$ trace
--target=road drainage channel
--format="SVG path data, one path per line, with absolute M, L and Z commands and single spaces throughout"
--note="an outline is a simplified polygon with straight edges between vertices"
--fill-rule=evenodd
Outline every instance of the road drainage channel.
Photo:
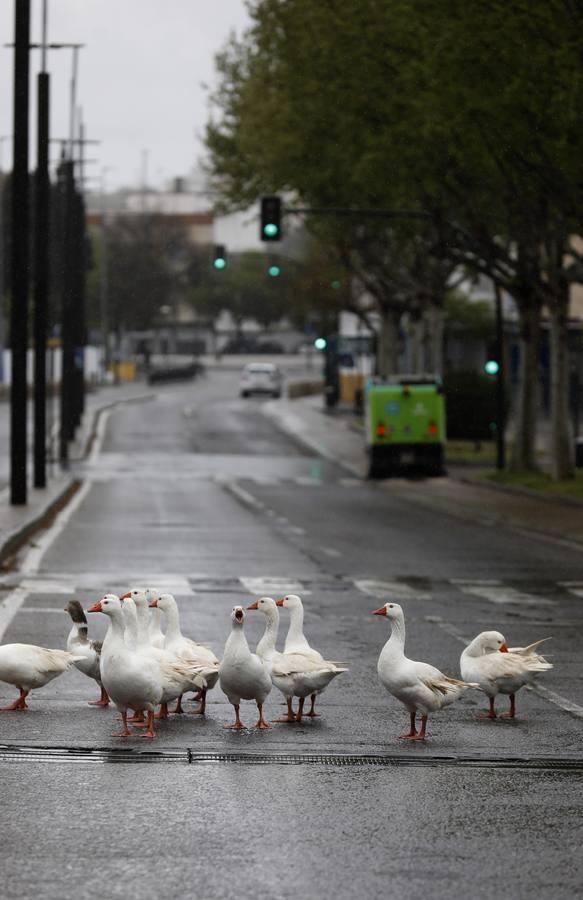
M 139 750 L 131 748 L 82 748 L 0 745 L 0 762 L 52 762 L 62 764 L 73 763 L 128 764 L 177 763 L 190 765 L 211 764 L 294 765 L 338 767 L 442 767 L 508 769 L 583 772 L 583 760 L 575 758 L 454 756 L 411 753 L 359 754 L 275 753 L 234 752 L 230 753 L 196 751 L 189 748 L 182 750 Z

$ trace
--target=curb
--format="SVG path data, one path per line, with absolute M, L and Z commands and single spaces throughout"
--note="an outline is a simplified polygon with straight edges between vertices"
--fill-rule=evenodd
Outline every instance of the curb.
M 555 494 L 550 496 L 532 489 L 515 485 L 504 485 L 486 480 L 480 480 L 469 477 L 462 474 L 453 473 L 449 469 L 449 476 L 454 480 L 476 487 L 481 487 L 498 492 L 523 496 L 547 503 L 558 503 L 566 506 L 577 507 L 583 507 L 583 500 L 563 494 Z

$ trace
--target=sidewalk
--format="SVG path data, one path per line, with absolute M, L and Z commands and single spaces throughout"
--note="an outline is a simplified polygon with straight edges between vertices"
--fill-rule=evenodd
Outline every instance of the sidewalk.
M 575 499 L 550 496 L 539 496 L 529 490 L 478 481 L 484 471 L 461 466 L 448 466 L 448 475 L 442 478 L 412 479 L 397 478 L 371 482 L 380 489 L 404 496 L 418 504 L 466 519 L 492 525 L 501 524 L 562 540 L 572 541 L 583 544 L 583 503 Z M 316 453 L 339 464 L 351 475 L 361 478 L 366 476 L 366 460 L 362 436 L 352 428 L 350 416 L 340 413 L 329 413 L 324 410 L 322 395 L 298 399 L 273 401 L 264 405 L 264 411 L 283 429 Z
M 59 510 L 77 490 L 78 483 L 73 470 L 62 469 L 58 463 L 50 462 L 47 466 L 47 486 L 44 490 L 29 487 L 27 504 L 23 506 L 11 506 L 8 482 L 9 464 L 9 427 L 10 407 L 6 401 L 0 404 L 0 430 L 4 452 L 0 460 L 0 567 L 7 564 L 11 556 L 23 541 Z M 82 423 L 70 448 L 70 464 L 74 463 L 84 458 L 90 450 L 95 435 L 99 417 L 104 410 L 121 403 L 137 402 L 153 395 L 153 390 L 142 382 L 112 386 L 104 386 L 87 395 L 86 408 Z M 32 439 L 32 428 L 29 422 L 29 444 Z M 29 484 L 32 477 L 29 453 Z

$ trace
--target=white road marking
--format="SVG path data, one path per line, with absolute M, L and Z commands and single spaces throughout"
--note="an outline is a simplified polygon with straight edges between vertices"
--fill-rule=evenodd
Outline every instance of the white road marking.
M 499 585 L 503 582 L 497 579 L 471 579 L 453 578 L 449 579 L 450 583 L 456 585 L 471 585 L 475 586 L 482 585 Z
M 487 600 L 492 603 L 499 605 L 544 606 L 554 606 L 554 601 L 501 585 L 468 585 L 458 585 L 460 589 L 463 593 L 479 597 Z
M 312 593 L 304 589 L 302 585 L 299 581 L 276 576 L 270 577 L 258 577 L 240 576 L 239 580 L 245 589 L 252 595 L 275 595 L 278 597 L 288 594 L 293 593 L 304 595 Z
M 52 577 L 48 578 L 39 577 L 35 578 L 24 578 L 20 584 L 21 588 L 31 593 L 52 594 L 71 594 L 75 592 L 75 588 L 71 577 L 57 578 Z
M 562 581 L 557 583 L 564 588 L 570 593 L 580 598 L 583 598 L 583 581 Z
M 394 581 L 360 580 L 354 580 L 354 583 L 358 590 L 377 599 L 409 600 L 430 599 L 431 595 L 426 592 L 416 590 L 403 583 Z
M 25 600 L 28 595 L 28 592 L 19 587 L 9 593 L 0 606 L 0 643 L 6 631 L 13 619 L 20 609 Z
M 85 482 L 67 505 L 57 516 L 52 526 L 45 531 L 36 541 L 34 546 L 28 551 L 21 566 L 21 572 L 25 575 L 32 575 L 37 574 L 44 555 L 61 534 L 74 514 L 83 502 L 91 488 L 90 482 Z
M 337 558 L 341 556 L 341 552 L 334 548 L 326 547 L 321 547 L 320 549 L 323 553 L 332 558 Z

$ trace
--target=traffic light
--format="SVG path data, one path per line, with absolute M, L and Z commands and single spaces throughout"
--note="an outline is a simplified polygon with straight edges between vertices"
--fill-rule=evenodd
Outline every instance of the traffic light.
M 260 236 L 261 241 L 277 241 L 281 240 L 282 231 L 281 226 L 281 199 L 278 195 L 261 197 Z
M 225 245 L 215 245 L 214 252 L 213 265 L 215 269 L 220 270 L 224 269 L 227 264 Z
M 268 272 L 268 273 L 271 277 L 275 277 L 279 276 L 281 271 L 279 266 L 274 264 L 269 267 Z
M 327 341 L 324 337 L 319 337 L 314 340 L 314 345 L 317 350 L 322 351 L 326 349 L 327 345 Z
M 489 342 L 487 348 L 487 356 L 483 367 L 486 374 L 493 376 L 498 374 L 500 367 L 498 356 L 498 348 L 496 342 Z

